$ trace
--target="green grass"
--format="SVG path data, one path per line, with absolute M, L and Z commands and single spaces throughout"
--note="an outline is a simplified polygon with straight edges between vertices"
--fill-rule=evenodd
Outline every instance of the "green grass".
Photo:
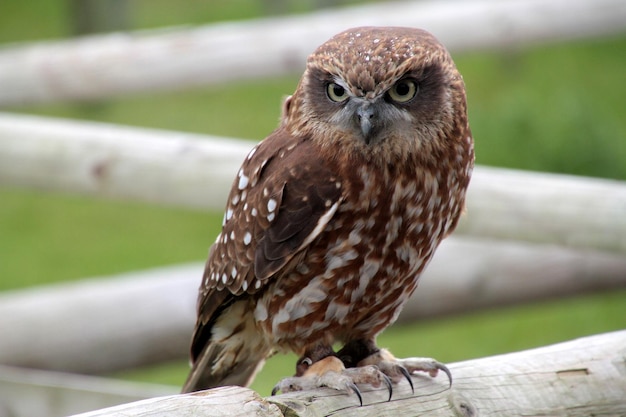
M 626 37 L 542 47 L 515 53 L 499 54 L 495 53 L 464 56 L 457 61 L 466 81 L 468 92 L 470 120 L 476 142 L 477 162 L 485 164 L 518 168 L 622 179 L 626 179 L 626 104 L 623 97 L 626 92 L 626 59 L 620 51 L 626 50 Z
M 86 197 L 46 194 L 28 190 L 0 189 L 0 228 L 2 235 L 0 242 L 0 251 L 3 255 L 0 264 L 0 290 L 5 290 L 101 275 L 118 273 L 155 266 L 199 260 L 206 256 L 208 247 L 219 231 L 221 217 L 219 213 L 205 213 L 172 209 L 125 202 L 102 201 Z
M 476 140 L 477 162 L 490 165 L 595 176 L 626 180 L 626 53 L 626 34 L 612 38 L 543 46 L 506 52 L 454 53 L 467 85 L 471 126 Z M 2 187 L 0 191 L 0 291 L 202 259 L 218 231 L 222 214 L 176 209 Z M 516 350 L 626 327 L 626 290 L 468 314 L 392 327 L 379 340 L 399 356 L 430 355 L 447 362 Z M 143 94 L 97 103 L 82 103 L 15 108 L 11 111 L 248 138 L 259 141 L 277 125 L 281 99 L 295 88 L 297 76 L 254 82 L 234 82 L 193 91 Z M 191 1 L 180 7 L 171 0 L 133 0 L 133 27 L 144 29 L 167 25 L 250 18 L 267 12 L 251 0 L 205 2 Z M 27 2 L 8 2 L 0 15 L 0 43 L 69 36 L 68 1 L 34 0 Z M 188 368 L 182 361 L 152 368 L 121 373 L 115 376 L 181 385 Z M 253 387 L 265 394 L 278 378 L 293 373 L 293 358 L 280 356 L 273 357 Z

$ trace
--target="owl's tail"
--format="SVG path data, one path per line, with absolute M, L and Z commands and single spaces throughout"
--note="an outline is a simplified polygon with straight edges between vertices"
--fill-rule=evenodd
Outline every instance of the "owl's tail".
M 181 392 L 186 393 L 222 386 L 233 385 L 248 386 L 260 370 L 271 353 L 271 349 L 264 341 L 255 326 L 250 313 L 236 310 L 244 309 L 244 303 L 235 303 L 212 325 L 210 338 L 192 364 L 192 368 Z

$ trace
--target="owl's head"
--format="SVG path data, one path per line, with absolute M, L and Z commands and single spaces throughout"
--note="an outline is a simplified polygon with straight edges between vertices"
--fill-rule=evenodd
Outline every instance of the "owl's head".
M 295 136 L 305 136 L 336 149 L 336 146 L 358 152 L 375 153 L 385 150 L 400 154 L 427 148 L 446 147 L 450 141 L 461 140 L 466 141 L 469 134 L 463 81 L 445 47 L 431 34 L 421 29 L 393 27 L 361 27 L 347 30 L 335 36 L 315 50 L 308 58 L 306 69 L 295 93 L 285 104 L 283 123 Z

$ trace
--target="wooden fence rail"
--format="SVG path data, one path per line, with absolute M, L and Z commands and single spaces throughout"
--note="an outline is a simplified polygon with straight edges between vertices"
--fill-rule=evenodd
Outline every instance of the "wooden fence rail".
M 180 387 L 144 383 L 92 376 L 17 367 L 12 367 L 0 364 L 0 417 L 59 417 L 154 397 L 169 395 L 180 392 Z
M 413 376 L 416 394 L 412 394 L 406 382 L 395 386 L 392 400 L 388 403 L 386 388 L 367 390 L 363 389 L 364 405 L 360 406 L 355 396 L 326 389 L 263 398 L 255 392 L 245 388 L 227 387 L 191 394 L 159 397 L 82 414 L 78 417 L 131 416 L 168 416 L 174 413 L 178 416 L 320 416 L 324 415 L 343 416 L 426 415 L 436 417 L 449 417 L 489 415 L 498 416 L 554 416 L 583 417 L 604 415 L 616 416 L 626 414 L 626 330 L 583 338 L 532 350 L 450 364 L 454 382 L 449 390 L 446 376 L 433 379 L 423 375 Z
M 222 211 L 229 188 L 238 168 L 252 146 L 251 142 L 166 131 L 0 113 L 0 184 L 36 187 L 56 191 L 74 192 L 197 208 L 209 208 Z M 626 253 L 626 183 L 616 181 L 481 167 L 476 167 L 468 193 L 467 214 L 461 221 L 458 233 L 495 238 L 557 244 L 572 247 Z
M 623 32 L 626 20 L 626 3 L 622 0 L 472 0 L 431 0 L 410 2 L 385 2 L 380 4 L 322 11 L 304 16 L 295 16 L 237 23 L 224 23 L 200 27 L 155 32 L 121 33 L 69 41 L 5 47 L 0 53 L 0 106 L 17 105 L 66 100 L 94 100 L 135 92 L 185 88 L 240 79 L 266 77 L 301 71 L 306 57 L 313 49 L 331 36 L 349 27 L 364 25 L 385 25 L 422 27 L 434 33 L 453 51 L 512 46 L 550 40 L 559 40 L 604 35 Z

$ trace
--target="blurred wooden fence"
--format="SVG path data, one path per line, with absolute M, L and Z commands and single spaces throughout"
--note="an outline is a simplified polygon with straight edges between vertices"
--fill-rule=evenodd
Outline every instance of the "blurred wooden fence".
M 452 51 L 466 51 L 489 48 L 509 48 L 532 43 L 597 36 L 623 32 L 626 19 L 626 3 L 622 0 L 433 0 L 409 2 L 385 2 L 363 6 L 321 11 L 307 15 L 218 24 L 201 27 L 131 33 L 117 33 L 67 41 L 19 45 L 0 50 L 0 106 L 68 100 L 97 100 L 134 92 L 186 88 L 241 79 L 254 79 L 302 71 L 307 55 L 317 46 L 335 34 L 349 27 L 365 25 L 384 25 L 421 27 L 432 32 Z
M 432 31 L 453 50 L 499 47 L 614 33 L 625 29 L 626 3 L 622 0 L 506 0 L 476 1 L 438 1 L 390 3 L 319 12 L 313 15 L 135 34 L 113 34 L 70 41 L 8 46 L 0 49 L 0 106 L 54 101 L 104 99 L 116 95 L 147 90 L 180 88 L 244 78 L 272 76 L 301 70 L 306 55 L 320 42 L 346 27 L 367 24 L 420 26 Z M 418 291 L 399 319 L 403 320 L 573 293 L 626 286 L 626 184 L 615 181 L 477 167 L 468 196 L 468 212 L 454 237 L 445 241 L 428 269 Z M 0 416 L 61 414 L 164 394 L 168 389 L 137 384 L 116 386 L 109 381 L 56 372 L 102 373 L 186 355 L 202 264 L 195 264 L 0 294 L 0 363 L 40 370 L 0 367 Z M 30 187 L 57 192 L 85 193 L 97 197 L 120 198 L 199 209 L 222 209 L 232 179 L 252 143 L 225 138 L 19 115 L 0 113 L 0 185 Z M 614 384 L 612 372 L 578 372 L 587 367 L 577 355 L 578 366 L 564 364 L 555 375 L 559 383 Z M 500 359 L 488 358 L 459 382 L 471 385 Z M 463 397 L 456 384 L 449 402 Z M 536 405 L 551 411 L 553 403 L 537 401 Z M 624 343 L 622 336 L 606 336 L 606 340 Z M 186 396 L 195 406 L 204 396 Z M 523 395 L 541 395 L 537 386 Z M 520 382 L 525 370 L 511 377 Z M 464 375 L 461 363 L 454 376 Z M 559 357 L 546 356 L 548 364 Z
M 254 144 L 250 142 L 202 135 L 28 116 L 0 113 L 0 184 L 34 187 L 51 191 L 87 193 L 94 196 L 132 199 L 153 203 L 222 211 L 229 188 L 241 162 Z M 457 232 L 485 237 L 557 244 L 570 247 L 626 253 L 626 186 L 620 181 L 482 167 L 476 167 L 468 194 L 467 210 L 472 216 L 464 216 Z

